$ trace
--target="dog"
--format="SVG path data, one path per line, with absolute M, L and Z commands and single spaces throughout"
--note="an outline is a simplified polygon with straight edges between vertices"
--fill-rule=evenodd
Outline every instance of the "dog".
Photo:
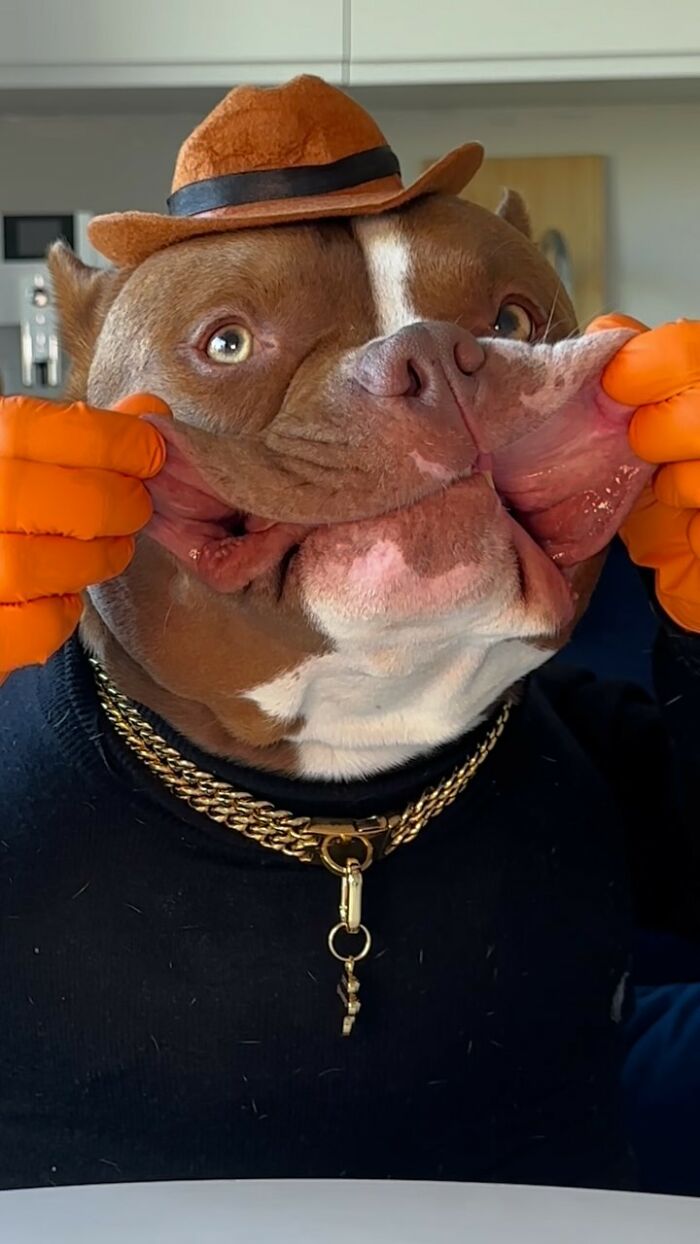
M 587 677 L 532 674 L 565 644 L 592 593 L 607 546 L 650 476 L 626 435 L 632 411 L 605 395 L 600 378 L 628 330 L 578 335 L 573 307 L 531 238 L 524 204 L 508 192 L 496 214 L 442 192 L 372 215 L 283 223 L 177 241 L 132 266 L 97 272 L 57 245 L 49 258 L 71 370 L 69 396 L 107 409 L 138 389 L 160 396 L 174 417 L 151 416 L 167 447 L 165 469 L 149 483 L 154 514 L 125 573 L 91 589 L 80 636 L 45 669 L 16 675 L 6 690 L 3 822 L 13 883 L 5 943 L 8 1087 L 0 1136 L 5 1186 L 149 1179 L 288 1176 L 497 1180 L 630 1187 L 635 1180 L 617 1097 L 634 919 L 680 920 L 681 906 L 660 862 L 675 835 L 654 836 L 671 803 L 658 720 L 625 691 L 599 693 Z M 305 855 L 310 815 L 334 836 L 382 821 L 386 850 L 312 869 Z M 342 961 L 339 1005 L 326 937 L 338 875 L 344 884 L 329 947 Z M 245 838 L 267 817 L 277 851 Z M 338 930 L 361 935 L 360 949 L 338 949 Z
M 131 275 L 89 273 L 61 247 L 52 254 L 52 270 L 68 349 L 77 351 L 70 394 L 108 408 L 133 389 L 151 389 L 169 401 L 177 420 L 159 426 L 168 444 L 168 467 L 151 487 L 156 516 L 133 564 L 117 582 L 95 589 L 86 630 L 91 646 L 116 672 L 121 687 L 163 715 L 206 751 L 288 774 L 326 780 L 361 778 L 393 768 L 470 730 L 505 691 L 563 644 L 590 596 L 604 550 L 649 476 L 626 442 L 628 415 L 603 396 L 599 376 L 626 333 L 577 338 L 572 308 L 549 267 L 523 232 L 524 205 L 511 193 L 497 217 L 465 202 L 429 200 L 384 219 L 275 229 L 195 242 L 161 252 Z

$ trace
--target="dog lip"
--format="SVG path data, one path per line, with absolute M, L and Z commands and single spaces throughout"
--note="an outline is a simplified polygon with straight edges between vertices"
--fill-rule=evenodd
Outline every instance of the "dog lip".
M 242 534 L 231 534 L 223 524 L 179 519 L 155 513 L 147 529 L 147 534 L 165 549 L 192 574 L 214 590 L 221 593 L 230 593 L 248 588 L 255 580 L 276 569 L 294 547 L 301 544 L 311 529 L 284 523 L 265 523 L 262 530 L 250 531 L 244 521 Z
M 246 531 L 250 533 L 258 533 L 268 531 L 278 524 L 275 520 L 270 520 L 250 514 L 244 518 Z
M 313 530 L 322 526 L 330 528 L 344 524 L 347 520 L 337 519 L 322 523 L 290 523 L 266 515 L 247 513 L 227 503 L 214 492 L 193 486 L 175 472 L 169 478 L 163 475 L 148 485 L 154 500 L 154 516 L 147 532 L 167 548 L 198 577 L 209 581 L 220 590 L 236 590 L 241 580 L 234 568 L 235 562 L 248 567 L 248 583 L 257 576 L 254 564 L 256 551 L 260 553 L 262 572 L 270 570 L 274 551 L 278 550 L 280 559 Z M 480 452 L 471 470 L 451 482 L 448 487 L 470 477 L 480 476 L 497 496 L 502 507 L 551 561 L 563 567 L 585 559 L 591 553 L 587 547 L 559 547 L 558 542 L 539 539 L 531 529 L 531 519 L 514 505 L 500 485 L 497 466 L 490 452 Z M 389 517 L 403 506 L 384 511 L 384 517 Z
M 191 574 L 217 593 L 228 594 L 244 590 L 257 580 L 284 567 L 284 579 L 288 576 L 295 554 L 313 532 L 345 525 L 348 520 L 322 524 L 292 524 L 242 512 L 232 507 L 220 507 L 216 519 L 193 517 L 191 513 L 156 513 L 147 530 L 152 537 L 172 554 Z M 447 486 L 448 490 L 472 480 L 480 480 L 489 489 L 503 521 L 509 522 L 515 551 L 521 571 L 523 597 L 526 601 L 544 590 L 555 604 L 559 616 L 568 617 L 575 607 L 567 575 L 562 566 L 557 566 L 540 542 L 524 526 L 518 513 L 511 510 L 493 478 L 491 454 L 483 454 L 470 472 Z M 403 507 L 397 507 L 381 516 L 350 521 L 361 523 L 398 514 Z M 419 509 L 424 497 L 411 504 Z

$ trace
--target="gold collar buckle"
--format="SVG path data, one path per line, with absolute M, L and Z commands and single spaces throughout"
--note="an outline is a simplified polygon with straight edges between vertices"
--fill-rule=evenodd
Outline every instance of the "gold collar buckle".
M 393 832 L 399 820 L 399 816 L 374 816 L 352 821 L 310 819 L 308 829 L 320 838 L 320 859 L 327 869 L 337 875 L 344 875 L 349 861 L 355 861 L 363 872 L 386 852 Z

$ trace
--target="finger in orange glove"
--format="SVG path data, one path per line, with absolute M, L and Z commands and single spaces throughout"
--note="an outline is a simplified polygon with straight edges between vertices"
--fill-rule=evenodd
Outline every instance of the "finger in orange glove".
M 610 397 L 625 405 L 637 407 L 629 428 L 630 444 L 640 458 L 659 467 L 650 487 L 645 490 L 620 533 L 634 562 L 655 570 L 656 591 L 660 604 L 672 619 L 687 630 L 700 632 L 700 321 L 681 321 L 651 330 L 625 317 L 612 316 L 594 322 L 590 329 L 634 327 L 638 333 L 624 344 L 608 365 L 603 376 L 603 388 Z
M 115 411 L 100 410 L 81 403 L 54 403 L 24 396 L 0 399 L 0 680 L 8 671 L 47 660 L 74 631 L 82 610 L 80 593 L 87 587 L 123 572 L 134 552 L 134 536 L 150 519 L 151 503 L 142 481 L 156 475 L 165 461 L 165 447 L 158 431 L 133 415 L 170 412 L 164 401 L 143 393 L 124 400 Z

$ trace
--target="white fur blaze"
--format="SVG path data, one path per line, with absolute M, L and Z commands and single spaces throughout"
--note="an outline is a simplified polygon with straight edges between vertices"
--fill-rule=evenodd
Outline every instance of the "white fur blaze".
M 398 220 L 368 218 L 355 223 L 355 234 L 364 254 L 375 307 L 379 336 L 388 336 L 417 321 L 421 318 L 411 301 L 409 279 L 413 268 L 410 242 L 400 227 Z

